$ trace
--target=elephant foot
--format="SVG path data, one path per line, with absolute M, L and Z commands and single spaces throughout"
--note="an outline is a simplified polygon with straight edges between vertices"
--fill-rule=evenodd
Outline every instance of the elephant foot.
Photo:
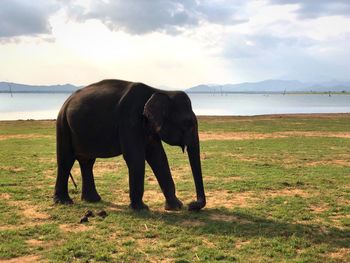
M 206 204 L 205 201 L 195 201 L 191 202 L 188 206 L 188 210 L 191 211 L 198 211 L 202 209 L 205 205 Z
M 81 200 L 83 200 L 87 202 L 91 202 L 93 203 L 101 201 L 101 197 L 100 196 L 97 192 L 93 194 L 89 193 L 91 194 L 85 194 L 83 193 L 81 197 Z
M 61 195 L 55 194 L 53 199 L 54 201 L 54 203 L 59 204 L 73 204 L 73 200 L 70 198 L 68 194 L 66 195 Z
M 142 202 L 137 203 L 133 203 L 133 201 L 129 206 L 130 208 L 134 210 L 149 210 L 149 207 L 141 201 Z
M 183 203 L 178 199 L 176 198 L 172 200 L 167 200 L 165 204 L 165 210 L 172 211 L 176 211 L 181 210 L 182 206 L 183 208 Z

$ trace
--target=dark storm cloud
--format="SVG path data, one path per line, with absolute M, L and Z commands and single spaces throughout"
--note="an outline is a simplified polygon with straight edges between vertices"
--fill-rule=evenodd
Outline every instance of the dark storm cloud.
M 300 9 L 296 10 L 301 18 L 315 18 L 323 16 L 330 16 L 337 15 L 346 16 L 350 16 L 350 1 L 348 0 L 290 0 L 270 0 L 270 3 L 275 4 L 298 4 Z
M 78 20 L 95 19 L 100 20 L 112 30 L 122 30 L 134 34 L 142 34 L 154 31 L 163 31 L 169 34 L 174 34 L 178 33 L 180 28 L 197 26 L 200 22 L 206 22 L 220 24 L 235 24 L 247 21 L 238 15 L 238 11 L 243 5 L 244 1 L 240 0 L 230 1 L 211 1 L 207 0 L 203 1 L 189 0 L 137 0 L 139 1 L 131 0 L 129 1 L 121 0 L 105 2 L 97 0 L 92 2 L 90 8 L 86 9 L 76 5 L 71 1 L 68 11 L 71 16 Z
M 49 1 L 7 0 L 0 0 L 0 39 L 4 40 L 12 37 L 43 34 L 47 34 L 51 32 L 51 30 L 48 19 L 51 14 L 57 9 L 56 3 Z

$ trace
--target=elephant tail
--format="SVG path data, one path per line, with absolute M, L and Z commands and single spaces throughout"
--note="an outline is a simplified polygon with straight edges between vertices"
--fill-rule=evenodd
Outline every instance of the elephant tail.
M 77 191 L 77 185 L 70 171 L 69 175 L 74 186 Z

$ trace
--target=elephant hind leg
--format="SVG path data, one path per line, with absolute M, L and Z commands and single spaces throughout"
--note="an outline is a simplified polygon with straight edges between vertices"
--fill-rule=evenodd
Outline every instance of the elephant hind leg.
M 57 159 L 57 177 L 55 186 L 54 201 L 56 203 L 69 204 L 73 203 L 72 199 L 69 197 L 68 190 L 68 181 L 70 172 L 75 160 L 74 156 L 71 152 L 67 151 L 68 152 L 58 154 Z
M 97 192 L 94 180 L 93 171 L 93 166 L 95 162 L 95 159 L 80 159 L 79 157 L 78 161 L 80 166 L 82 177 L 82 192 L 81 199 L 90 202 L 97 202 L 101 200 L 100 196 Z

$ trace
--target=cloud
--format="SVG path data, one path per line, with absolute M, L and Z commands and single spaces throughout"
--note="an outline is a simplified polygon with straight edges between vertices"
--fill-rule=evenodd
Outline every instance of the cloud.
M 80 6 L 71 1 L 68 11 L 69 15 L 78 20 L 82 21 L 90 19 L 97 19 L 101 21 L 112 30 L 122 30 L 132 34 L 143 34 L 158 31 L 164 32 L 168 34 L 175 34 L 181 32 L 184 28 L 197 26 L 201 23 L 211 23 L 229 25 L 241 23 L 248 21 L 238 12 L 244 5 L 244 1 L 240 0 L 233 1 L 223 0 L 216 0 L 212 1 L 206 0 L 202 1 L 190 0 L 144 0 L 134 1 L 136 0 L 126 1 L 122 0 L 110 1 L 93 0 L 89 6 Z
M 0 5 L 0 40 L 9 39 L 13 37 L 22 36 L 30 36 L 42 34 L 49 34 L 51 31 L 50 25 L 48 20 L 50 15 L 57 10 L 58 7 L 55 2 L 42 0 L 35 1 L 17 0 L 1 0 Z
M 350 16 L 350 0 L 319 0 L 315 1 L 295 0 L 270 0 L 270 3 L 283 5 L 286 4 L 296 4 L 300 7 L 297 10 L 297 12 L 301 18 L 315 18 L 323 16 L 332 16 L 336 15 L 345 16 Z
M 274 35 L 265 32 L 263 33 L 257 33 L 253 35 L 232 34 L 224 41 L 223 54 L 227 59 L 240 59 L 257 57 L 266 55 L 268 53 L 275 53 L 279 51 L 277 50 L 288 49 L 292 50 L 300 48 L 301 49 L 305 49 L 311 47 L 318 42 L 306 37 L 282 37 Z
M 231 35 L 225 42 L 222 55 L 228 62 L 234 73 L 244 78 L 258 80 L 271 78 L 296 79 L 306 81 L 328 80 L 333 78 L 340 79 L 348 79 L 348 74 L 347 70 L 350 66 L 350 56 L 347 45 L 350 40 L 350 33 L 341 35 L 321 41 L 309 38 L 305 36 L 301 37 L 281 37 L 266 33 L 246 36 L 248 35 L 235 34 Z

